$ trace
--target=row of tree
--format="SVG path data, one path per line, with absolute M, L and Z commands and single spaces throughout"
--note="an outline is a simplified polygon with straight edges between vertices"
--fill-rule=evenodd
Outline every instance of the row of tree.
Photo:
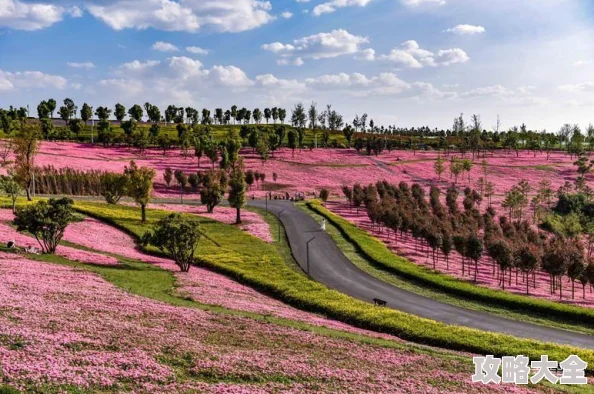
M 397 241 L 413 243 L 432 256 L 434 267 L 442 253 L 448 270 L 451 252 L 457 252 L 462 258 L 462 275 L 473 275 L 476 282 L 479 264 L 484 261 L 484 255 L 489 257 L 493 269 L 492 274 L 497 275 L 501 286 L 511 285 L 513 271 L 517 282 L 520 272 L 528 294 L 531 285 L 536 288 L 536 271 L 541 270 L 549 274 L 551 295 L 558 289 L 562 298 L 562 278 L 567 276 L 574 285 L 577 280 L 584 286 L 588 283 L 594 283 L 594 265 L 584 254 L 584 247 L 579 238 L 553 237 L 536 229 L 518 213 L 513 220 L 503 215 L 496 220 L 496 210 L 491 206 L 481 215 L 478 207 L 483 198 L 478 191 L 468 188 L 464 189 L 463 210 L 460 209 L 458 200 L 460 193 L 454 185 L 445 192 L 445 207 L 442 202 L 442 190 L 432 186 L 427 200 L 424 189 L 418 184 L 408 185 L 405 181 L 396 186 L 384 181 L 362 187 L 356 183 L 352 188 L 343 186 L 343 192 L 348 202 L 358 209 L 363 205 L 371 222 L 381 231 L 391 231 Z M 521 194 L 525 187 L 521 184 L 516 188 Z M 572 298 L 575 292 L 572 284 Z

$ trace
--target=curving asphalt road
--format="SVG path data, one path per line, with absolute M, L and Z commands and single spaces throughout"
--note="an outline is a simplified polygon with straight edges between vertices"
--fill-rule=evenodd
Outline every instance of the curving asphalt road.
M 313 279 L 341 292 L 367 302 L 372 302 L 374 297 L 387 301 L 389 307 L 422 317 L 450 324 L 470 327 L 482 330 L 510 334 L 515 336 L 535 339 L 543 341 L 594 349 L 594 336 L 507 319 L 491 314 L 467 309 L 444 303 L 396 287 L 366 273 L 354 265 L 347 259 L 327 233 L 320 230 L 320 225 L 311 217 L 288 201 L 274 201 L 267 202 L 268 210 L 278 217 L 280 212 L 280 219 L 285 228 L 294 257 L 303 270 L 307 272 L 307 253 L 306 242 L 315 237 L 309 244 L 309 273 Z M 251 200 L 249 205 L 265 209 L 266 202 L 259 200 Z

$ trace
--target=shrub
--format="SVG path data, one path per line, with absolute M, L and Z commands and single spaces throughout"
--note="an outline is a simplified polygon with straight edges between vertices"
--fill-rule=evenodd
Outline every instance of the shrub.
M 183 217 L 179 214 L 172 214 L 167 217 L 160 220 L 155 227 L 153 232 L 146 232 L 141 241 L 145 246 L 150 244 L 156 247 L 173 259 L 180 268 L 182 272 L 188 272 L 194 260 L 196 250 L 201 236 L 200 231 L 200 226 L 198 220 Z
M 26 231 L 32 234 L 36 238 L 42 249 L 46 253 L 54 253 L 64 234 L 66 227 L 77 218 L 73 210 L 73 201 L 67 198 L 63 198 L 58 200 L 54 199 L 47 201 L 41 201 L 35 204 L 17 208 L 14 221 L 18 231 Z
M 101 190 L 101 194 L 105 199 L 107 203 L 112 204 L 117 204 L 124 195 L 125 197 L 127 190 L 127 179 L 124 175 L 112 173 L 105 173 L 100 176 Z

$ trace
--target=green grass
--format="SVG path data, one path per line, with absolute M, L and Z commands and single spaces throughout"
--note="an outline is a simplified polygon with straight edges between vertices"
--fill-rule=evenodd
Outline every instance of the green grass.
M 340 293 L 308 279 L 291 269 L 276 252 L 276 248 L 231 226 L 220 225 L 213 221 L 204 219 L 203 230 L 209 234 L 210 240 L 203 240 L 198 249 L 198 263 L 262 291 L 301 309 L 317 312 L 359 327 L 392 334 L 404 339 L 427 345 L 482 354 L 506 355 L 513 354 L 524 354 L 533 359 L 539 359 L 542 354 L 548 354 L 551 359 L 564 360 L 569 354 L 577 354 L 593 368 L 594 351 L 518 338 L 507 335 L 490 333 L 463 327 L 453 326 L 417 317 L 398 311 L 386 308 L 378 308 Z M 147 224 L 139 221 L 139 210 L 133 207 L 109 207 L 104 204 L 76 202 L 78 210 L 117 226 L 137 237 L 142 236 L 154 222 L 168 213 L 163 211 L 149 210 Z
M 422 285 L 398 275 L 394 272 L 387 269 L 382 265 L 368 258 L 365 254 L 361 253 L 357 245 L 347 239 L 343 234 L 340 227 L 328 220 L 327 225 L 327 231 L 339 248 L 352 263 L 369 274 L 395 286 L 436 300 L 468 309 L 491 313 L 511 319 L 553 327 L 594 335 L 594 329 L 591 325 L 571 324 L 548 316 L 538 315 L 532 315 L 508 309 L 503 306 L 483 303 L 481 299 L 466 299 Z M 301 203 L 299 207 L 319 222 L 324 216 L 308 207 L 307 204 Z
M 338 227 L 345 238 L 354 244 L 359 252 L 382 269 L 418 285 L 440 291 L 456 297 L 473 301 L 480 299 L 482 303 L 539 318 L 543 317 L 549 319 L 562 320 L 569 324 L 586 326 L 594 324 L 594 310 L 587 308 L 562 304 L 546 300 L 542 300 L 498 290 L 480 287 L 444 274 L 417 265 L 406 259 L 394 254 L 380 241 L 370 236 L 364 231 L 346 220 L 322 207 L 319 203 L 307 203 L 310 209 L 323 216 L 332 224 Z

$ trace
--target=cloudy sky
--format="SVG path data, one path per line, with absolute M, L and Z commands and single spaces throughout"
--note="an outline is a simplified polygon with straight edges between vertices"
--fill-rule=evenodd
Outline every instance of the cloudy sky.
M 280 106 L 291 108 L 295 102 L 331 104 L 349 120 L 365 111 L 376 123 L 449 128 L 455 115 L 480 113 L 485 127 L 490 129 L 499 114 L 505 127 L 524 122 L 532 129 L 556 130 L 565 122 L 585 125 L 594 120 L 594 3 L 589 0 L 201 0 L 126 0 L 50 1 L 0 0 L 0 107 L 30 105 L 33 110 L 41 99 L 70 97 L 80 104 L 85 101 L 95 106 L 151 102 L 164 107 L 169 104 L 208 108 L 238 106 L 255 107 Z

